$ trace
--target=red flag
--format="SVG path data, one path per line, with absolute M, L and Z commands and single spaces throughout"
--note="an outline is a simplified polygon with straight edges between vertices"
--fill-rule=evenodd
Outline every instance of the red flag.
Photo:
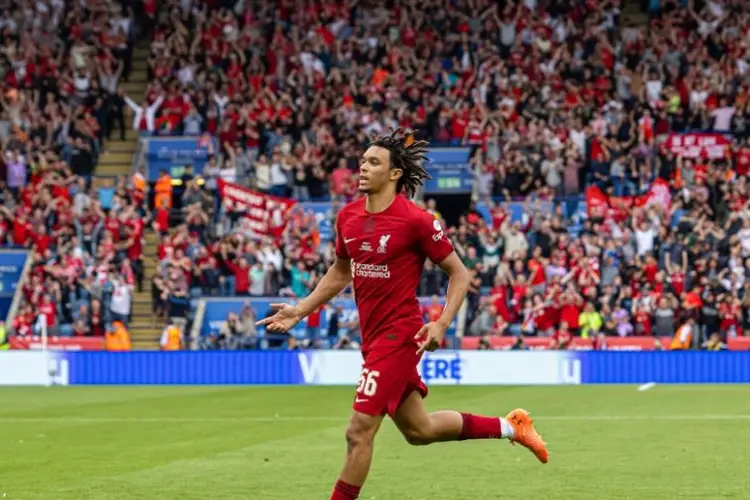
M 218 183 L 220 198 L 224 201 L 231 201 L 235 207 L 245 214 L 243 229 L 257 236 L 272 236 L 278 239 L 283 233 L 288 219 L 289 211 L 297 204 L 295 200 L 277 197 L 258 192 L 233 183 L 226 182 L 220 179 Z
M 654 206 L 662 208 L 664 213 L 669 213 L 672 197 L 668 182 L 658 177 L 652 184 L 647 193 L 639 196 L 609 196 L 596 186 L 590 186 L 585 192 L 588 218 L 611 218 L 618 222 L 626 219 L 633 207 Z

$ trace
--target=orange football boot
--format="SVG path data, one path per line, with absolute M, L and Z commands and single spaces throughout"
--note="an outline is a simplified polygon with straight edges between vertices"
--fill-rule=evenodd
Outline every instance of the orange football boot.
M 547 463 L 549 455 L 546 445 L 542 438 L 533 426 L 533 421 L 528 412 L 522 409 L 515 409 L 506 416 L 506 420 L 513 426 L 515 433 L 515 437 L 510 440 L 511 444 L 518 443 L 531 451 L 541 463 Z

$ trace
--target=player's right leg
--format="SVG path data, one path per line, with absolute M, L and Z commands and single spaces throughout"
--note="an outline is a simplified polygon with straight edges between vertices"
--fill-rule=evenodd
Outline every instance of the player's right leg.
M 417 445 L 425 445 L 438 442 L 479 439 L 507 438 L 512 443 L 519 443 L 531 451 L 543 463 L 547 463 L 548 455 L 545 443 L 533 427 L 533 422 L 525 410 L 514 410 L 504 418 L 483 416 L 448 410 L 429 413 L 426 409 L 420 394 L 416 388 L 406 396 L 392 416 L 395 424 L 410 444 Z
M 355 411 L 352 415 L 345 435 L 347 444 L 346 461 L 332 494 L 331 500 L 354 500 L 358 498 L 361 488 L 365 481 L 369 471 L 372 459 L 374 439 L 383 419 L 382 415 L 375 416 Z

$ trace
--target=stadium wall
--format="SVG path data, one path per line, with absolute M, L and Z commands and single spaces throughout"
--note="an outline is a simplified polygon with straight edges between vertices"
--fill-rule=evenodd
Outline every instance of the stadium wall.
M 10 351 L 0 353 L 0 385 L 314 385 L 334 385 L 353 386 L 358 378 L 361 366 L 360 353 L 355 351 L 262 351 L 202 352 L 188 351 L 169 353 L 151 352 L 110 353 L 106 352 Z M 575 384 L 640 384 L 652 382 L 666 384 L 701 384 L 750 383 L 750 352 L 594 352 L 488 351 L 442 351 L 425 355 L 419 366 L 420 373 L 429 385 L 552 385 Z
M 253 309 L 257 318 L 263 318 L 271 314 L 271 304 L 279 302 L 290 302 L 290 300 L 277 297 L 245 297 L 241 298 L 208 298 L 202 299 L 205 303 L 205 308 L 200 325 L 200 332 L 204 335 L 218 332 L 230 312 L 239 314 L 245 305 L 250 305 Z M 323 333 L 327 331 L 331 314 L 338 307 L 342 307 L 343 321 L 348 322 L 358 314 L 354 299 L 336 298 L 321 312 L 319 332 Z M 309 315 L 301 321 L 292 331 L 295 336 L 302 337 L 306 336 Z M 454 336 L 459 327 L 457 318 L 454 318 L 447 332 L 449 336 Z M 419 301 L 423 307 L 429 305 L 431 298 L 427 297 L 420 297 Z M 438 297 L 440 304 L 445 304 L 445 297 Z M 348 333 L 342 325 L 341 330 Z

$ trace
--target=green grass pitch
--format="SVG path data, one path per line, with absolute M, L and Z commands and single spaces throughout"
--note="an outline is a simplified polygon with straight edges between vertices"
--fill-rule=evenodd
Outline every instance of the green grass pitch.
M 327 500 L 345 455 L 343 435 L 353 393 L 352 388 L 295 387 L 58 387 L 50 388 L 1 388 L 0 395 L 0 497 L 4 500 L 308 500 Z M 438 444 L 426 447 L 409 447 L 389 421 L 384 425 L 376 441 L 373 467 L 361 498 L 370 500 L 485 499 L 583 500 L 750 499 L 750 386 L 658 386 L 641 393 L 634 386 L 433 388 L 427 402 L 429 409 L 455 409 L 499 416 L 516 407 L 528 408 L 550 447 L 550 464 L 540 465 L 528 451 L 499 440 Z

